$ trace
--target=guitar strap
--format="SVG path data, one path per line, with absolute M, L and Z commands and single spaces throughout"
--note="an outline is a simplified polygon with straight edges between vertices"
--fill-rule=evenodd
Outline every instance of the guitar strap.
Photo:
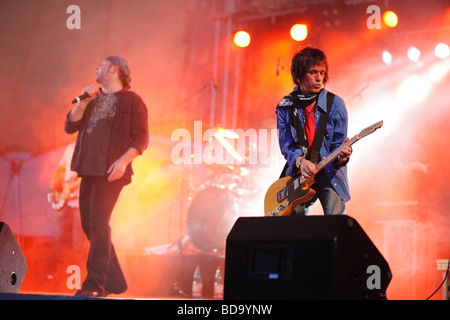
M 321 114 L 318 127 L 316 133 L 313 143 L 311 152 L 310 157 L 310 161 L 316 165 L 320 157 L 320 150 L 325 133 L 326 129 L 327 122 L 328 122 L 332 104 L 334 100 L 334 94 L 328 91 L 327 96 L 327 112 Z
M 322 144 L 326 129 L 327 122 L 328 122 L 332 104 L 334 100 L 335 95 L 329 91 L 327 94 L 327 113 L 322 112 L 320 116 L 319 123 L 318 125 L 310 154 L 308 154 L 309 160 L 315 164 L 318 162 L 320 154 L 320 148 Z M 299 99 L 297 95 L 292 93 L 284 98 L 291 101 L 292 105 L 289 110 L 290 114 L 291 124 L 295 129 L 297 133 L 297 136 L 300 147 L 304 150 L 307 150 L 307 142 L 305 136 L 304 131 L 297 113 L 302 110 L 299 106 Z M 287 162 L 279 178 L 286 177 L 286 172 L 289 166 Z

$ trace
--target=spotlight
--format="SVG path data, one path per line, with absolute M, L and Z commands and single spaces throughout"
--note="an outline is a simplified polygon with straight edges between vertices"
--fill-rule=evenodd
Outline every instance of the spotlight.
M 393 12 L 392 11 L 388 11 L 383 14 L 383 20 L 386 25 L 391 28 L 392 28 L 396 27 L 398 23 L 398 19 L 397 15 Z
M 382 58 L 383 62 L 387 65 L 391 65 L 392 63 L 393 58 L 391 53 L 389 51 L 385 50 L 383 50 L 382 54 Z
M 419 49 L 413 46 L 410 46 L 407 51 L 407 55 L 410 60 L 414 62 L 417 62 L 419 60 L 421 53 Z
M 436 45 L 435 50 L 435 56 L 441 59 L 444 59 L 450 56 L 450 50 L 448 45 L 444 43 L 440 43 Z
M 248 46 L 250 43 L 251 39 L 249 33 L 248 33 L 244 31 L 237 31 L 234 37 L 234 42 L 236 46 L 241 47 L 243 48 Z
M 301 41 L 305 40 L 308 34 L 307 26 L 304 24 L 296 24 L 291 28 L 290 33 L 291 37 L 295 40 L 297 41 Z

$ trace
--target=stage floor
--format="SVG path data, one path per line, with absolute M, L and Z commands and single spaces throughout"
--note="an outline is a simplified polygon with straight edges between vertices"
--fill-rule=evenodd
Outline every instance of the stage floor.
M 212 300 L 207 298 L 203 299 L 193 299 L 186 297 L 178 296 L 149 296 L 128 294 L 126 293 L 119 295 L 112 294 L 105 297 L 98 298 L 90 297 L 84 297 L 74 296 L 73 294 L 63 293 L 47 292 L 21 291 L 18 293 L 4 293 L 0 292 L 0 300 L 147 300 L 156 301 L 171 300 L 175 301 L 180 300 Z

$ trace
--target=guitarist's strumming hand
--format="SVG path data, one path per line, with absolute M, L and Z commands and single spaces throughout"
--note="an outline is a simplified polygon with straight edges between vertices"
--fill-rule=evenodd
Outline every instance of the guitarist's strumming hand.
M 307 179 L 313 177 L 318 172 L 314 163 L 300 156 L 296 159 L 296 165 L 299 169 L 299 172 L 301 172 L 303 178 Z
M 308 160 L 300 156 L 296 159 L 296 165 L 299 169 L 299 173 L 301 173 L 303 178 L 307 180 L 307 179 L 311 178 L 316 175 L 318 171 L 315 164 Z M 342 148 L 337 157 L 337 161 L 343 164 L 343 165 L 348 161 L 350 156 L 352 152 L 352 150 L 351 146 L 347 146 L 343 148 Z M 344 144 L 350 140 L 348 137 L 344 140 L 343 144 Z

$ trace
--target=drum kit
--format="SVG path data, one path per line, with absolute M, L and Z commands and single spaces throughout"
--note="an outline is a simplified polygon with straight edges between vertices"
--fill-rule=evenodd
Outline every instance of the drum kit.
M 266 186 L 259 180 L 269 171 L 267 167 L 249 163 L 248 158 L 253 152 L 257 153 L 256 146 L 248 148 L 247 155 L 237 158 L 228 147 L 227 151 L 236 159 L 238 164 L 204 164 L 201 168 L 206 168 L 209 173 L 205 182 L 201 183 L 197 187 L 191 185 L 192 197 L 189 202 L 186 222 L 187 226 L 187 234 L 194 247 L 205 253 L 223 253 L 225 249 L 226 237 L 239 216 L 259 216 L 264 215 L 263 208 L 263 196 Z M 222 129 L 221 135 L 225 135 L 226 131 Z
M 195 192 L 193 197 L 189 204 L 186 223 L 187 223 L 187 233 L 193 245 L 202 252 L 209 253 L 219 253 L 224 251 L 225 247 L 226 237 L 239 216 L 252 215 L 252 206 L 259 191 L 252 182 L 252 170 L 245 166 L 211 165 L 209 169 L 214 172 L 206 182 L 195 188 Z

